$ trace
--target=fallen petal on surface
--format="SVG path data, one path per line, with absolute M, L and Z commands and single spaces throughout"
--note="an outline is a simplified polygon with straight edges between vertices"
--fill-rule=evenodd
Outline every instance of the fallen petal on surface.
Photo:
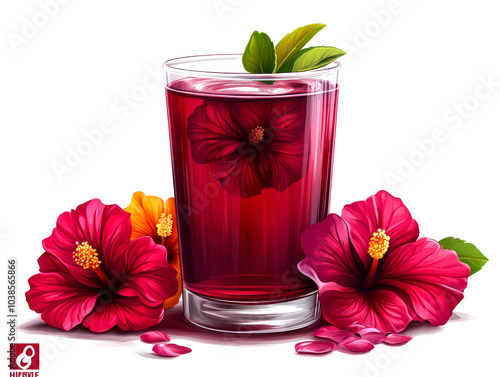
M 324 326 L 317 330 L 314 335 L 317 337 L 329 339 L 339 343 L 342 342 L 348 338 L 356 336 L 349 330 L 345 328 L 341 330 L 334 326 Z
M 412 337 L 399 334 L 388 334 L 386 338 L 386 340 L 382 341 L 386 344 L 395 345 L 403 345 L 410 341 Z
M 366 328 L 358 331 L 358 333 L 361 337 L 361 338 L 370 342 L 374 344 L 377 344 L 386 340 L 387 339 L 386 335 L 379 331 L 378 329 L 374 328 Z
M 140 338 L 141 341 L 147 343 L 152 343 L 167 342 L 171 341 L 169 335 L 162 331 L 150 331 L 141 335 Z
M 357 331 L 353 331 L 356 333 L 360 335 L 365 335 L 371 333 L 381 333 L 381 331 L 379 329 L 371 327 L 367 327 L 360 329 Z
M 189 348 L 185 347 L 174 344 L 169 344 L 161 343 L 153 346 L 153 352 L 159 355 L 167 357 L 174 357 L 192 352 L 193 351 Z
M 357 323 L 354 323 L 346 327 L 354 333 L 358 333 L 358 335 L 360 330 L 367 329 L 367 327 L 361 324 Z
M 331 342 L 321 341 L 303 341 L 295 345 L 295 350 L 297 353 L 312 354 L 322 354 L 331 352 L 337 348 L 336 344 Z
M 349 338 L 339 344 L 339 348 L 343 348 L 354 352 L 367 352 L 373 349 L 375 347 L 374 346 L 370 341 L 358 338 Z

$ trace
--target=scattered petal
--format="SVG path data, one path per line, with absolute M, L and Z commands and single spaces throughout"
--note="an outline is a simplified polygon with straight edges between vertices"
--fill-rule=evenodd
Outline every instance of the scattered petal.
M 323 341 L 303 341 L 295 345 L 295 350 L 297 353 L 312 354 L 319 354 L 328 353 L 336 349 L 337 349 L 337 345 L 331 342 Z
M 313 334 L 317 337 L 329 339 L 339 343 L 342 342 L 348 338 L 356 336 L 349 330 L 345 328 L 341 330 L 334 326 L 323 326 Z
M 360 324 L 356 322 L 346 327 L 350 330 L 354 333 L 355 333 L 359 334 L 359 330 L 360 331 L 367 328 L 365 325 Z
M 378 329 L 374 328 L 366 328 L 359 330 L 358 333 L 361 337 L 361 338 L 370 342 L 374 344 L 377 344 L 386 340 L 387 339 L 386 335 L 379 331 Z
M 368 334 L 361 335 L 361 339 L 366 340 L 374 344 L 377 344 L 385 341 L 387 338 L 384 334 L 380 333 L 366 333 Z
M 399 334 L 388 334 L 386 340 L 382 341 L 386 344 L 395 345 L 403 345 L 410 341 L 412 337 Z
M 380 333 L 382 332 L 378 329 L 373 327 L 363 327 L 356 331 L 352 331 L 360 335 L 365 335 L 371 333 Z
M 150 331 L 141 335 L 140 338 L 141 341 L 147 343 L 152 343 L 167 342 L 171 341 L 169 335 L 162 331 Z
M 354 352 L 367 352 L 373 349 L 375 347 L 374 346 L 370 341 L 358 338 L 356 338 L 352 337 L 347 339 L 341 343 L 339 344 L 339 348 L 343 348 Z
M 153 352 L 154 352 L 159 355 L 169 357 L 174 357 L 192 352 L 193 351 L 189 348 L 185 347 L 174 344 L 169 344 L 161 343 L 153 346 Z

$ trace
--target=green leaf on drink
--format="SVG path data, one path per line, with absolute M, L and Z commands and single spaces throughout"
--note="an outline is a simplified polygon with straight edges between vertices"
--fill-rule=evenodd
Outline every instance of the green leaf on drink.
M 304 49 L 297 53 L 291 61 L 291 72 L 300 72 L 320 68 L 327 65 L 331 63 L 341 56 L 345 55 L 345 51 L 338 49 L 334 47 L 324 46 L 318 47 L 312 47 Z
M 442 249 L 452 250 L 456 252 L 460 261 L 470 266 L 470 276 L 481 270 L 484 265 L 488 262 L 488 258 L 487 258 L 472 244 L 458 238 L 451 237 L 447 237 L 438 242 L 444 248 Z
M 322 46 L 303 48 L 316 34 L 326 26 L 326 24 L 316 23 L 297 28 L 288 34 L 275 46 L 267 34 L 254 31 L 250 38 L 242 58 L 243 65 L 247 72 L 258 74 L 296 72 L 301 72 L 320 68 L 329 64 L 338 58 L 346 54 L 344 50 L 329 46 Z M 273 84 L 273 80 L 262 81 L 268 84 Z
M 273 42 L 270 39 L 266 33 L 260 33 L 255 30 L 252 34 L 244 52 L 242 59 L 243 65 L 248 72 L 257 74 L 268 73 L 273 73 L 276 67 L 276 54 Z
M 325 24 L 317 23 L 297 28 L 292 32 L 283 37 L 280 42 L 276 46 L 276 72 L 281 72 L 281 67 L 283 66 L 297 53 L 322 29 L 326 26 Z

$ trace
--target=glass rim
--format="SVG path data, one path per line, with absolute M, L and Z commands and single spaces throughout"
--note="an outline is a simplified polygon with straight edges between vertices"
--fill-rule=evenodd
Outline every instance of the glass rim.
M 184 75 L 189 75 L 198 77 L 219 78 L 246 80 L 271 80 L 275 81 L 280 80 L 295 79 L 313 77 L 329 74 L 341 68 L 341 62 L 335 61 L 329 65 L 318 69 L 300 72 L 277 73 L 255 74 L 247 72 L 221 72 L 202 70 L 198 70 L 176 67 L 176 65 L 198 61 L 232 59 L 241 58 L 243 54 L 207 54 L 205 55 L 194 55 L 169 59 L 162 64 L 163 71 L 167 73 L 174 73 Z

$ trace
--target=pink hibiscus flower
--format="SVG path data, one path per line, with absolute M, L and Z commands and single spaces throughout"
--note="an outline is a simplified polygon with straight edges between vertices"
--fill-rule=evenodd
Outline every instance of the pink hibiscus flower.
M 220 182 L 221 186 L 233 196 L 247 198 L 261 193 L 262 189 L 271 187 L 280 192 L 301 179 L 306 173 L 308 152 L 304 138 L 305 118 L 304 102 L 299 99 L 290 99 L 284 101 L 274 102 L 268 101 L 228 102 L 213 100 L 206 100 L 203 105 L 198 106 L 188 120 L 188 135 L 193 160 L 200 164 L 209 164 L 212 177 Z
M 301 236 L 301 246 L 307 257 L 299 263 L 299 270 L 314 280 L 318 286 L 324 319 L 340 328 L 346 328 L 355 323 L 379 329 L 382 333 L 400 333 L 412 321 L 428 321 L 434 326 L 446 324 L 453 310 L 463 297 L 470 270 L 468 266 L 460 262 L 454 251 L 442 249 L 438 242 L 428 238 L 418 238 L 418 225 L 402 202 L 385 191 L 381 191 L 364 201 L 356 202 L 344 207 L 341 217 L 332 213 L 323 221 L 308 228 Z
M 165 299 L 176 294 L 178 286 L 175 269 L 168 265 L 165 247 L 158 245 L 149 237 L 142 237 L 130 241 L 131 231 L 130 214 L 124 211 L 117 205 L 104 205 L 100 200 L 96 199 L 80 205 L 74 210 L 60 215 L 52 235 L 43 241 L 45 252 L 38 260 L 40 272 L 29 279 L 30 289 L 25 295 L 31 309 L 41 314 L 44 321 L 54 327 L 69 330 L 77 325 L 82 324 L 94 332 L 104 332 L 117 325 L 123 330 L 140 330 L 157 324 L 162 320 L 164 311 L 162 304 Z

